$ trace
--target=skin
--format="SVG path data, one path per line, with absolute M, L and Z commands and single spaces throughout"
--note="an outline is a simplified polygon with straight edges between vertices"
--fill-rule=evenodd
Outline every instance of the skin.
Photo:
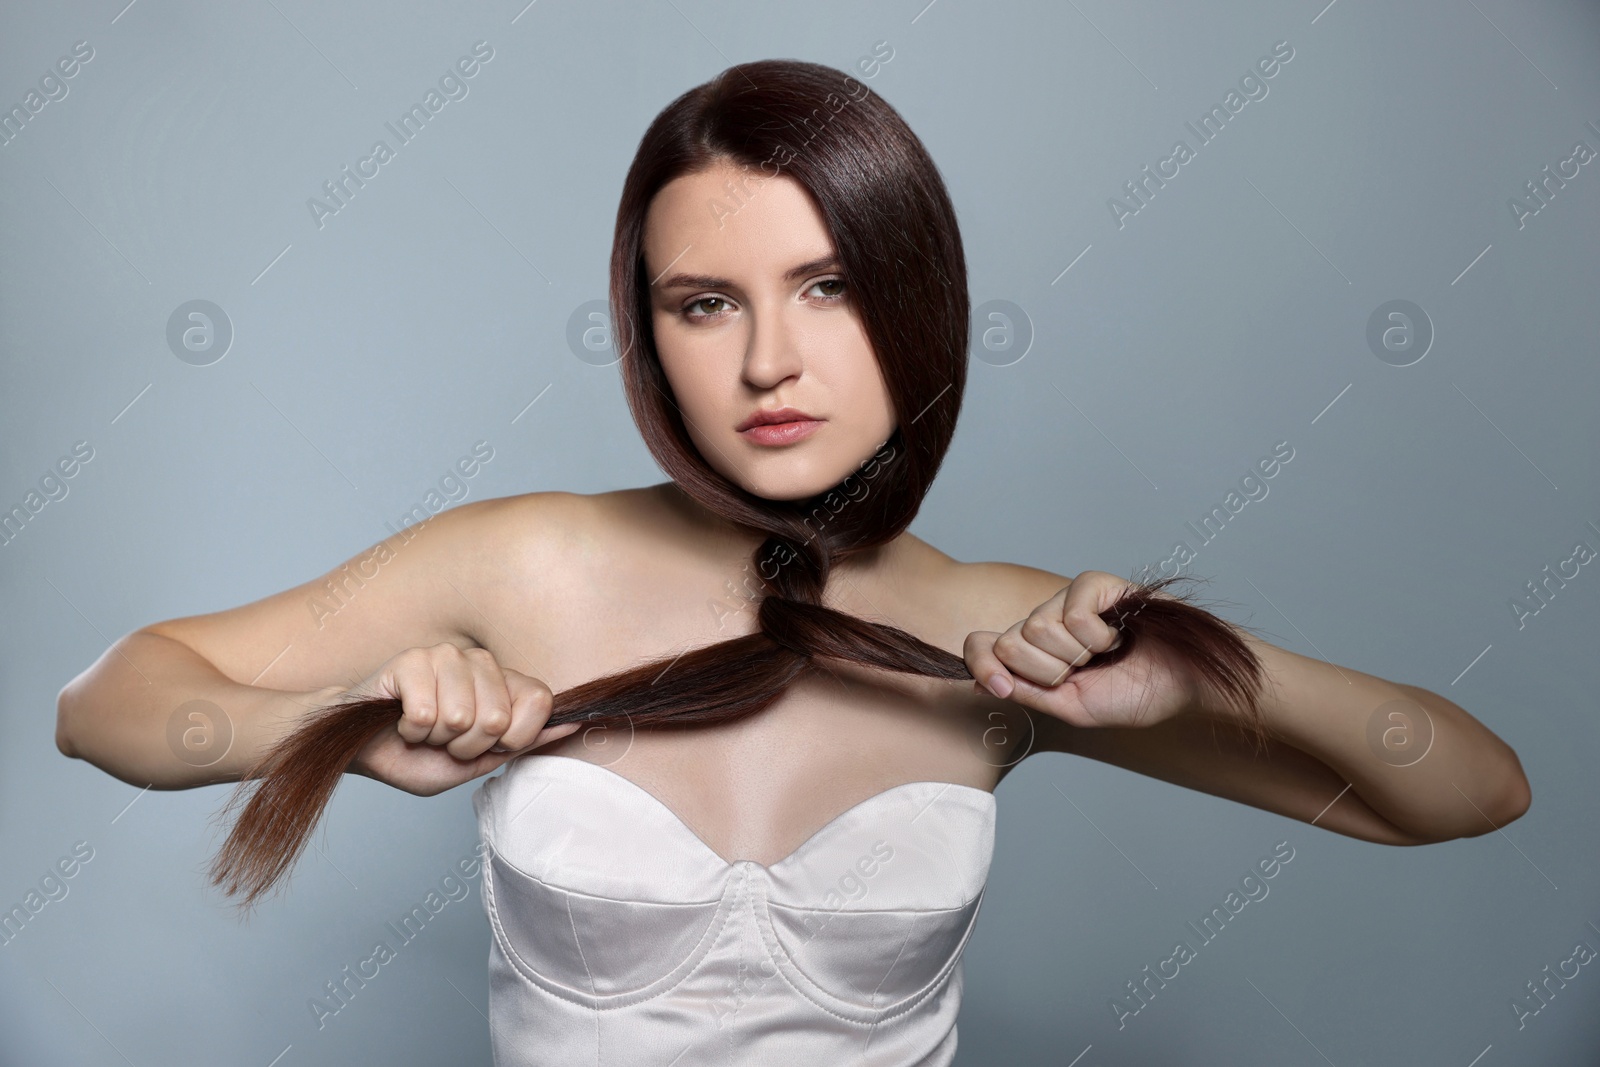
M 690 730 L 544 728 L 552 693 L 659 656 L 754 631 L 755 605 L 741 585 L 757 542 L 666 484 L 592 495 L 542 492 L 460 505 L 433 518 L 410 540 L 388 539 L 393 556 L 332 615 L 307 610 L 344 569 L 237 609 L 157 623 L 126 636 L 61 692 L 57 745 L 130 782 L 169 789 L 236 779 L 307 710 L 347 693 L 402 696 L 406 718 L 368 745 L 349 769 L 424 796 L 473 780 L 527 750 L 599 763 L 650 791 L 724 859 L 776 863 L 844 810 L 905 781 L 948 781 L 991 791 L 1019 760 L 1043 751 L 1075 753 L 1375 843 L 1416 844 L 1486 833 L 1522 815 L 1532 796 L 1514 752 L 1466 711 L 1432 692 L 1304 657 L 1247 636 L 1270 677 L 1262 709 L 1274 737 L 1259 754 L 1236 724 L 1242 721 L 1168 656 L 1146 646 L 1109 668 L 1092 660 L 1119 637 L 1097 614 L 1115 603 L 1128 582 L 1101 570 L 1067 576 L 1006 562 L 960 563 L 909 533 L 834 568 L 823 601 L 841 611 L 889 622 L 962 657 L 980 683 L 953 683 L 833 663 L 802 677 L 767 711 L 733 724 Z M 644 250 L 659 357 L 697 449 L 726 478 L 767 499 L 801 499 L 838 484 L 894 432 L 894 413 L 860 318 L 837 266 L 815 264 L 834 250 L 818 208 L 799 185 L 720 165 L 666 185 L 649 209 Z M 221 706 L 236 729 L 232 748 L 204 770 L 175 759 L 163 740 L 170 710 L 197 696 Z M 1425 759 L 1401 768 L 1376 757 L 1365 738 L 1374 711 L 1400 699 L 1426 711 L 1435 732 Z M 824 420 L 817 433 L 791 445 L 763 448 L 735 430 L 753 410 L 792 406 Z M 735 213 L 714 212 L 730 180 L 754 191 Z

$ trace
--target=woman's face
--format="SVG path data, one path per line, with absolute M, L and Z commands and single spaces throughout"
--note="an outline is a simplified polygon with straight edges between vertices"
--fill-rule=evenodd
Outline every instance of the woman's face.
M 854 301 L 841 275 L 823 218 L 806 190 L 788 176 L 770 178 L 721 162 L 711 169 L 672 180 L 658 192 L 647 212 L 643 254 L 651 292 L 652 324 L 660 361 L 693 443 L 711 467 L 752 494 L 771 500 L 801 500 L 836 486 L 890 437 L 896 426 L 892 404 Z M 783 408 L 797 412 L 770 426 L 749 428 L 752 419 Z

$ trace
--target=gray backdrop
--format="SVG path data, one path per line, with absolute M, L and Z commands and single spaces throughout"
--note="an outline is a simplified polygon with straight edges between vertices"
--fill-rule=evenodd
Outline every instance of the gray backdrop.
M 241 926 L 203 880 L 226 787 L 144 794 L 54 749 L 55 693 L 119 635 L 155 620 L 231 607 L 304 581 L 378 540 L 432 489 L 451 502 L 556 488 L 589 493 L 661 480 L 629 417 L 609 354 L 584 345 L 585 304 L 603 297 L 613 215 L 626 165 L 648 120 L 675 95 L 739 60 L 794 56 L 852 70 L 905 114 L 945 174 L 962 220 L 978 336 L 961 430 L 913 531 L 958 558 L 1130 573 L 1188 543 L 1207 596 L 1284 647 L 1448 695 L 1514 746 L 1533 784 L 1533 809 L 1505 831 L 1420 849 L 1384 847 L 1059 753 L 1028 760 L 1003 784 L 993 878 L 967 959 L 961 1064 L 1590 1064 L 1600 1053 L 1600 968 L 1565 962 L 1600 944 L 1594 837 L 1600 502 L 1596 479 L 1595 244 L 1600 213 L 1600 13 L 1580 3 L 1234 3 L 1217 12 L 1112 3 L 531 3 L 334 7 L 293 0 L 251 5 L 116 1 L 6 8 L 0 19 L 0 107 L 13 112 L 0 153 L 1 507 L 24 509 L 0 550 L 4 596 L 0 774 L 0 906 L 46 901 L 0 949 L 0 1060 L 31 1065 L 487 1063 L 485 924 L 476 881 L 321 1029 L 308 1005 L 475 844 L 468 786 L 425 800 L 358 778 L 345 783 L 289 894 Z M 1270 889 L 1122 1028 L 1109 1004 L 1282 841 L 1295 851 Z M 438 111 L 409 144 L 387 130 L 481 42 L 493 56 L 440 91 Z M 382 139 L 395 154 L 339 205 L 323 189 Z M 1536 1015 L 1526 983 L 1578 967 Z M 1204 545 L 1187 525 L 1228 500 L 1229 521 Z M 474 479 L 448 477 L 479 440 L 495 451 Z M 1247 477 L 1281 443 L 1293 456 L 1268 480 Z

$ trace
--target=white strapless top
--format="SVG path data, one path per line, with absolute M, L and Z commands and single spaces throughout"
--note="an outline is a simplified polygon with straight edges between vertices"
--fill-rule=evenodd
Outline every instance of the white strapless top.
M 946 782 L 914 781 L 878 793 L 835 818 L 787 857 L 768 867 L 749 859 L 728 864 L 650 792 L 610 769 L 572 757 L 528 754 L 511 761 L 471 794 L 482 838 L 491 848 L 483 870 L 482 899 L 494 936 L 489 958 L 491 1037 L 496 1067 L 858 1067 L 943 1067 L 953 1061 L 963 978 L 959 959 L 977 916 L 993 852 L 996 800 L 985 790 Z

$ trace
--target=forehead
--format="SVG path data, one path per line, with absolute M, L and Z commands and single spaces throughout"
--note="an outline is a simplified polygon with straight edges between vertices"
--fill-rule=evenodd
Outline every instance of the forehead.
M 785 175 L 775 176 L 721 162 L 710 169 L 677 178 L 663 186 L 652 201 L 646 216 L 643 245 L 646 269 L 652 283 L 667 269 L 697 273 L 780 272 L 795 263 L 832 250 L 833 245 L 819 208 L 803 186 Z

